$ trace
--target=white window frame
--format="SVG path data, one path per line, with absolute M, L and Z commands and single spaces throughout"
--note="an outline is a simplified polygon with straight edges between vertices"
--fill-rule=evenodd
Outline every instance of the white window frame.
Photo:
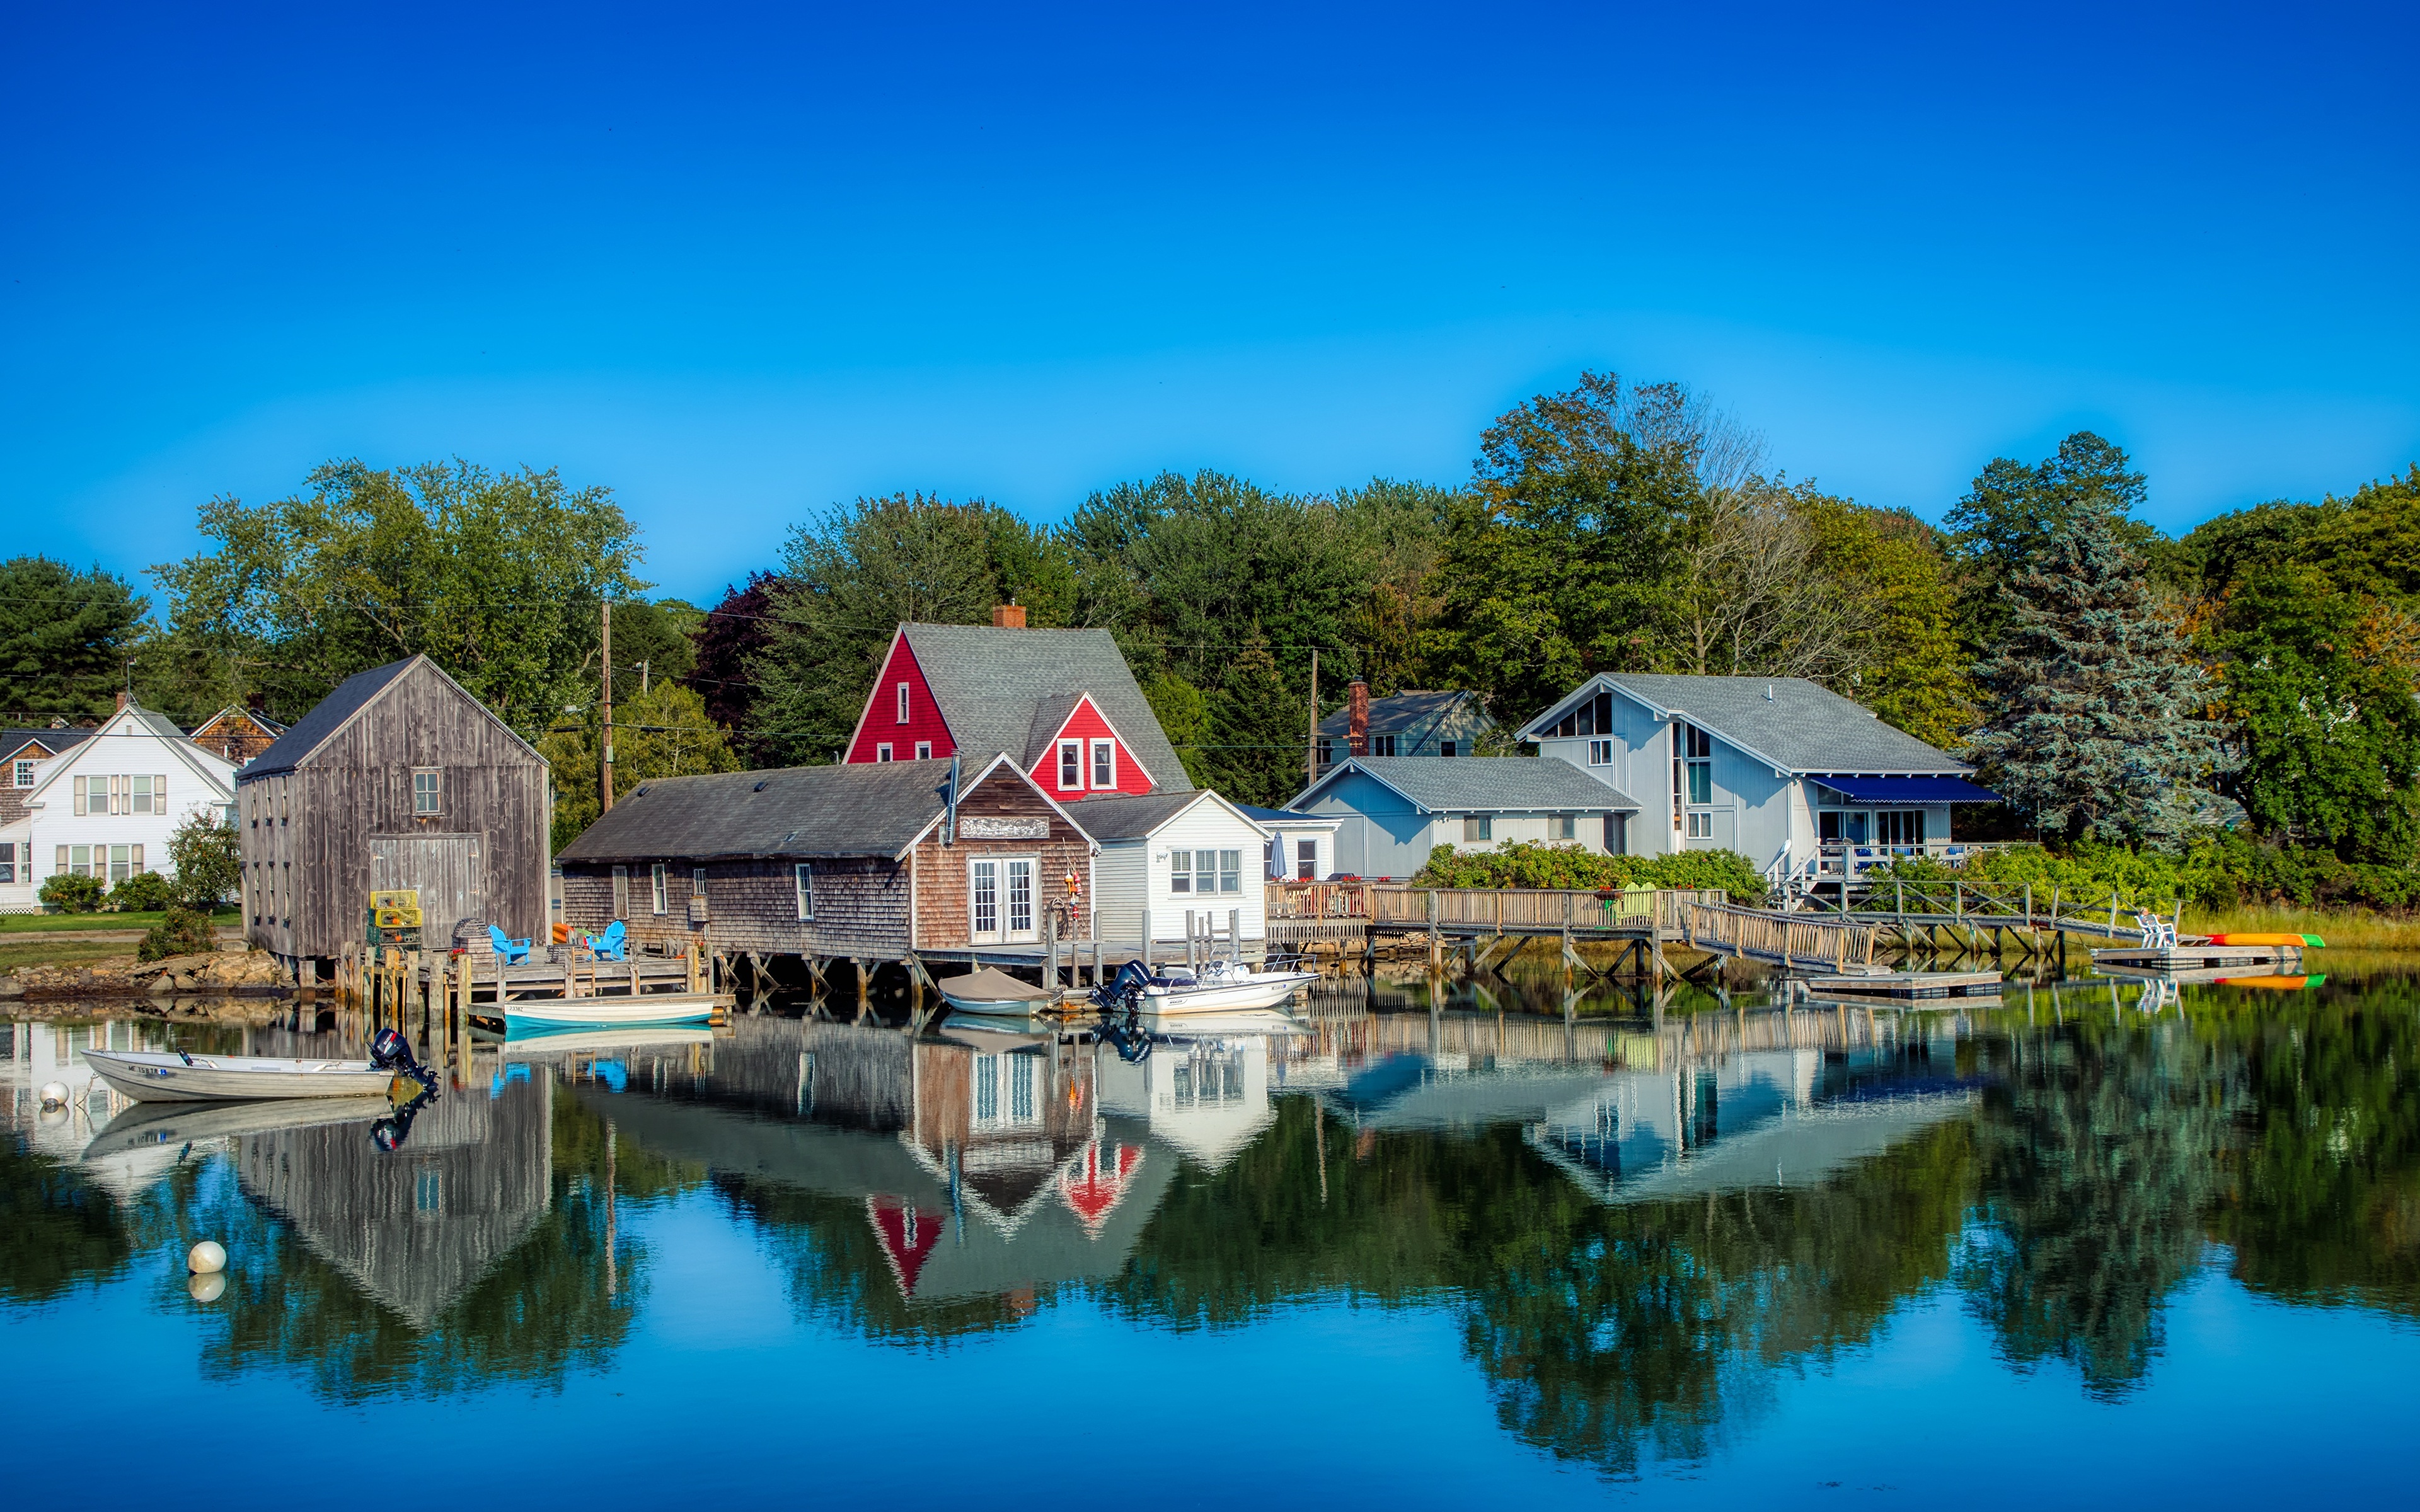
M 799 921 L 811 923 L 814 920 L 812 868 L 810 863 L 797 863 L 794 868 L 794 881 L 796 895 L 797 916 Z
M 1220 895 L 1239 895 L 1241 891 L 1241 849 L 1219 849 L 1218 853 L 1218 890 Z
M 1481 841 L 1492 841 L 1492 814 L 1465 814 L 1463 818 L 1463 839 L 1465 842 Z
M 895 722 L 903 725 L 910 722 L 911 701 L 910 696 L 910 685 L 904 680 L 895 685 L 896 698 L 896 714 Z
M 1559 813 L 1548 816 L 1549 838 L 1558 841 L 1576 841 L 1578 817 L 1575 813 Z
M 1610 739 L 1599 738 L 1589 741 L 1588 764 L 1591 766 L 1607 766 L 1613 764 L 1613 743 Z
M 1693 808 L 1687 811 L 1685 840 L 1712 840 L 1714 810 L 1709 808 Z
M 1116 761 L 1116 745 L 1114 739 L 1095 738 L 1090 741 L 1092 787 L 1096 790 L 1109 790 L 1117 787 Z
M 1191 849 L 1172 850 L 1169 854 L 1170 874 L 1170 889 L 1172 894 L 1191 895 L 1193 875 L 1194 853 Z
M 893 747 L 892 743 L 884 742 L 876 744 L 875 757 L 876 763 L 889 763 L 893 761 Z
M 931 741 L 917 741 L 914 746 L 914 759 L 921 761 L 932 759 L 933 752 Z
M 1083 791 L 1084 761 L 1081 740 L 1066 739 L 1057 743 L 1058 765 L 1056 776 L 1057 791 Z
M 17 880 L 16 841 L 0 841 L 0 884 L 14 884 Z
M 20 758 L 14 761 L 13 767 L 14 785 L 19 788 L 29 788 L 35 785 L 35 771 L 39 759 Z
M 651 866 L 652 911 L 656 916 L 662 916 L 668 913 L 669 895 L 667 867 L 662 863 L 656 863 Z
M 442 769 L 434 767 L 414 767 L 412 771 L 413 818 L 436 817 L 443 814 L 443 787 Z M 432 779 L 431 806 L 424 807 L 422 801 L 422 780 L 423 776 Z
M 1298 839 L 1295 842 L 1295 866 L 1293 875 L 1298 880 L 1316 881 L 1318 870 L 1317 859 L 1317 842 L 1315 839 Z M 1307 867 L 1310 876 L 1302 875 Z

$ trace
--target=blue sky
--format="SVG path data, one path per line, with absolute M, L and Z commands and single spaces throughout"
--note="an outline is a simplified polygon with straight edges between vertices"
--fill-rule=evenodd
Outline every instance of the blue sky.
M 457 455 L 611 486 L 644 529 L 650 577 L 693 597 L 774 558 L 786 527 L 833 500 L 905 488 L 986 498 L 1047 519 L 1119 478 L 1210 466 L 1315 491 L 1380 476 L 1460 481 L 1491 416 L 1591 366 L 1691 383 L 1767 436 L 1774 464 L 1865 501 L 1938 517 L 1992 455 L 2037 457 L 2079 425 L 2110 435 L 2150 473 L 2152 517 L 2172 530 L 2244 502 L 2341 491 L 2420 459 L 2420 195 L 2410 8 L 1829 7 L 843 8 L 581 7 L 11 8 L 0 57 L 0 501 L 11 545 L 131 573 L 194 548 L 194 507 L 215 494 L 272 499 L 331 456 L 386 465 Z

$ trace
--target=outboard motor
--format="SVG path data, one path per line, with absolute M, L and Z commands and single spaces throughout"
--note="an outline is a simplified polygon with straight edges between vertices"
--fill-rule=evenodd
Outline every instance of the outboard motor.
M 1131 960 L 1121 964 L 1107 983 L 1095 988 L 1092 995 L 1094 1004 L 1105 1013 L 1133 1013 L 1139 1011 L 1143 992 L 1151 978 L 1139 962 Z
M 374 1143 L 381 1151 L 394 1152 L 404 1144 L 413 1121 L 421 1110 L 434 1101 L 434 1092 L 425 1088 L 420 1093 L 408 1102 L 393 1109 L 387 1117 L 379 1119 L 372 1125 L 371 1135 Z
M 433 1072 L 418 1062 L 406 1038 L 396 1028 L 389 1026 L 381 1029 L 373 1040 L 370 1059 L 374 1068 L 388 1071 L 399 1076 L 409 1077 L 421 1086 L 423 1102 L 435 1092 L 437 1084 Z

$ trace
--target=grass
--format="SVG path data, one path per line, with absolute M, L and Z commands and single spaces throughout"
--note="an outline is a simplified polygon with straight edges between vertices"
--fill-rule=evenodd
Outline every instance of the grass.
M 130 912 L 122 913 L 60 914 L 19 914 L 0 915 L 0 936 L 15 933 L 85 930 L 147 930 L 166 917 L 161 912 Z M 227 909 L 212 914 L 212 923 L 223 928 L 240 923 L 240 910 Z
M 2332 948 L 2368 949 L 2420 949 L 2420 918 L 2388 918 L 2364 912 L 2324 911 L 2269 906 L 2244 906 L 2209 911 L 2190 906 L 2184 912 L 2180 933 L 2201 934 L 2223 933 L 2298 933 L 2318 935 Z
M 87 965 L 105 961 L 133 961 L 133 952 L 126 942 L 96 941 L 43 941 L 19 944 L 0 943 L 0 976 L 29 966 Z

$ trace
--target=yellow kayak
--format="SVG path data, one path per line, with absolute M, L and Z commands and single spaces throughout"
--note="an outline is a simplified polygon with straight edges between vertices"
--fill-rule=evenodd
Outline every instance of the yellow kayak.
M 2325 945 L 2319 936 L 2297 933 L 2228 933 L 2208 935 L 2210 943 L 2221 946 L 2241 947 L 2260 946 L 2319 949 Z
M 2284 991 L 2298 991 L 2322 984 L 2326 979 L 2322 973 L 2304 976 L 2278 976 L 2216 979 L 2215 985 Z

